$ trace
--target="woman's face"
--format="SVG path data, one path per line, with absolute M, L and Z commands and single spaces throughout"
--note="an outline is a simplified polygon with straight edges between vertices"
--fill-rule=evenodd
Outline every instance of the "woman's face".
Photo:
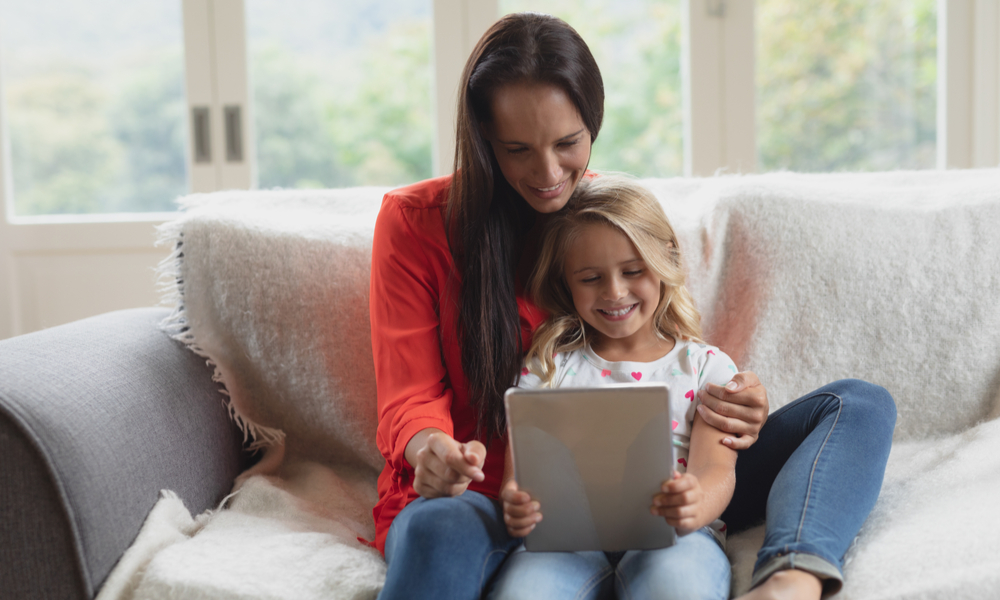
M 491 105 L 493 121 L 485 125 L 484 129 L 504 176 L 511 186 L 539 213 L 552 213 L 563 208 L 586 170 L 590 157 L 591 137 L 576 107 L 560 87 L 543 83 L 520 83 L 506 86 L 496 92 Z

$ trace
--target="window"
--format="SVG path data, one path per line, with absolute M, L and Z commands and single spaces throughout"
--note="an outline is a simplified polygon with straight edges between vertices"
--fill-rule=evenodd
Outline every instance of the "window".
M 937 0 L 833 0 L 805 2 L 798 0 L 756 0 L 757 49 L 757 121 L 758 163 L 760 171 L 783 169 L 798 171 L 878 170 L 934 168 L 936 162 Z
M 8 143 L 2 172 L 4 199 L 14 216 L 172 210 L 174 198 L 185 193 L 237 187 L 326 187 L 403 184 L 450 170 L 454 112 L 453 84 L 469 49 L 495 15 L 521 10 L 547 11 L 570 22 L 591 46 L 606 82 L 605 120 L 590 165 L 647 176 L 783 169 L 805 171 L 866 170 L 995 165 L 1000 143 L 1000 71 L 995 47 L 1000 28 L 1000 11 L 994 3 L 942 3 L 932 0 L 369 0 L 333 3 L 323 0 L 155 0 L 138 4 L 117 0 L 97 0 L 83 4 L 66 0 L 0 1 L 0 38 L 3 111 L 0 132 Z M 938 22 L 949 37 L 938 52 Z M 201 132 L 192 147 L 191 130 Z
M 677 0 L 591 0 L 584 2 L 565 0 L 501 0 L 501 14 L 527 10 L 545 12 L 561 18 L 574 27 L 588 44 L 601 70 L 606 92 L 604 123 L 594 147 L 590 166 L 596 169 L 620 171 L 643 177 L 679 175 L 683 173 L 683 117 L 680 74 L 681 48 L 681 2 Z
M 296 0 L 293 10 L 282 0 L 247 0 L 246 9 L 257 154 L 258 187 L 340 187 L 358 185 L 399 185 L 430 177 L 432 152 L 431 55 L 431 7 L 428 0 L 387 0 L 334 4 L 321 0 Z
M 187 139 L 183 79 L 183 51 L 180 3 L 168 0 L 138 3 L 121 0 L 94 0 L 84 3 L 67 0 L 3 1 L 0 5 L 0 43 L 4 117 L 10 152 L 7 190 L 11 192 L 14 215 L 71 213 L 140 212 L 172 210 L 172 200 L 187 191 L 186 153 Z
M 180 195 L 224 189 L 403 184 L 452 170 L 457 82 L 469 51 L 498 15 L 517 10 L 547 11 L 565 19 L 585 37 L 601 67 L 606 87 L 605 122 L 592 154 L 592 167 L 655 176 L 792 169 L 807 171 L 996 166 L 1000 160 L 1000 3 L 994 1 L 876 0 L 298 0 L 91 0 L 0 0 L 0 257 L 0 338 L 119 308 L 155 304 L 152 272 L 163 251 L 152 247 L 153 227 Z

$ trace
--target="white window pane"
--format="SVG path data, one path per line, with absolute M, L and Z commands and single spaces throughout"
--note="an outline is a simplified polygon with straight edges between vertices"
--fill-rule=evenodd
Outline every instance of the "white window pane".
M 545 12 L 563 19 L 576 29 L 590 48 L 601 70 L 606 95 L 604 124 L 594 147 L 590 165 L 594 169 L 622 171 L 638 176 L 676 176 L 683 172 L 683 129 L 680 72 L 681 6 L 679 0 L 500 0 L 501 14 L 520 11 Z
M 758 162 L 761 170 L 786 169 L 799 171 L 882 170 L 935 167 L 936 146 L 936 0 L 757 0 L 757 100 Z
M 124 0 L 31 0 L 0 0 L 0 73 L 4 89 L 5 125 L 10 141 L 14 212 L 19 215 L 69 213 L 134 212 L 173 210 L 173 199 L 187 191 L 185 150 L 187 137 L 183 83 L 183 55 L 180 1 L 174 0 L 131 2 Z
M 280 0 L 246 0 L 256 134 L 258 187 L 336 187 L 356 185 L 399 185 L 431 177 L 432 144 L 431 67 L 431 0 L 359 0 L 353 1 L 301 0 L 291 3 Z

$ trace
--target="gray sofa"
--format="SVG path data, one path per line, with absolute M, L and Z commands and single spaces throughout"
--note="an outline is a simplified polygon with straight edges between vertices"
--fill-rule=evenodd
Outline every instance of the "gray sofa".
M 885 386 L 897 401 L 898 421 L 881 497 L 846 558 L 843 600 L 977 599 L 1000 596 L 1000 522 L 995 515 L 1000 489 L 1000 236 L 1000 169 L 823 175 L 770 174 L 757 176 L 647 180 L 678 230 L 707 337 L 765 382 L 773 409 L 834 378 L 857 377 Z M 178 220 L 164 231 L 168 247 L 184 249 L 169 280 L 177 282 L 170 332 L 215 363 L 214 375 L 228 386 L 230 407 L 267 453 L 256 469 L 284 496 L 279 508 L 296 507 L 295 520 L 278 513 L 248 535 L 247 521 L 265 522 L 247 489 L 200 530 L 150 558 L 147 569 L 132 573 L 141 600 L 169 597 L 238 598 L 374 598 L 384 575 L 380 557 L 356 538 L 372 539 L 371 509 L 380 457 L 375 447 L 375 391 L 367 310 L 372 226 L 384 188 L 344 190 L 228 192 L 187 198 Z M 113 313 L 0 343 L 0 508 L 0 596 L 20 598 L 91 598 L 132 541 L 161 489 L 173 490 L 193 515 L 218 504 L 248 461 L 209 366 L 157 327 L 168 311 L 151 309 Z M 729 538 L 727 552 L 734 565 L 734 594 L 746 588 L 763 529 L 759 527 Z M 274 540 L 307 538 L 317 545 L 277 551 Z M 330 558 L 322 569 L 307 561 L 318 556 Z M 280 591 L 276 574 L 291 581 Z
M 170 311 L 150 308 L 110 313 L 0 342 L 0 575 L 0 596 L 5 598 L 72 599 L 94 597 L 113 566 L 134 539 L 161 489 L 174 489 L 194 513 L 216 505 L 231 488 L 236 475 L 247 467 L 251 457 L 242 451 L 242 435 L 230 419 L 204 360 L 193 354 L 157 327 Z

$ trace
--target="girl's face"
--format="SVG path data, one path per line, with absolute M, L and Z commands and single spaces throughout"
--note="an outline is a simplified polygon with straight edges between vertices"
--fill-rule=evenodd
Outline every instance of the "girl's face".
M 600 334 L 592 346 L 610 360 L 622 360 L 608 357 L 622 353 L 632 356 L 641 355 L 644 350 L 660 347 L 663 341 L 655 335 L 653 320 L 660 297 L 660 280 L 647 266 L 630 240 L 616 228 L 602 224 L 591 224 L 586 226 L 568 247 L 565 263 L 565 279 L 570 290 L 577 313 Z
M 550 84 L 520 83 L 506 86 L 496 91 L 491 108 L 493 121 L 484 125 L 484 133 L 491 145 L 504 177 L 517 192 L 539 213 L 553 213 L 564 207 L 577 184 L 583 176 L 590 158 L 591 137 L 576 107 L 562 89 Z

